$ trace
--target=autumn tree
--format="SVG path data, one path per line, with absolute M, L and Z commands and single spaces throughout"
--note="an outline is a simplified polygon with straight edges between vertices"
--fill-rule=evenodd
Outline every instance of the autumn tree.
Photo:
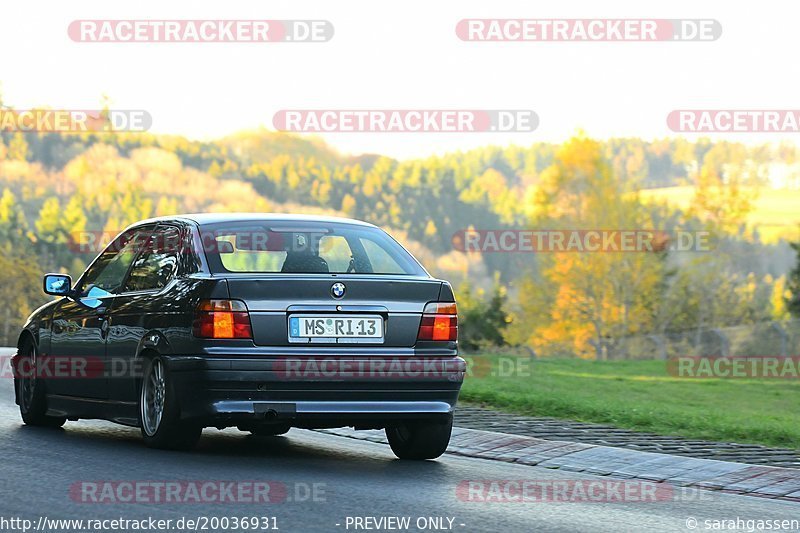
M 658 302 L 657 292 L 663 272 L 663 259 L 656 253 L 606 252 L 579 252 L 566 251 L 539 255 L 541 279 L 524 281 L 520 290 L 520 311 L 514 321 L 516 330 L 527 332 L 527 342 L 543 353 L 555 351 L 578 354 L 582 356 L 602 358 L 626 336 L 648 330 L 652 325 Z M 603 154 L 601 144 L 583 135 L 571 139 L 557 152 L 553 164 L 542 173 L 540 183 L 532 197 L 532 224 L 535 229 L 554 230 L 621 230 L 654 229 L 646 211 L 636 195 L 614 175 Z
M 705 153 L 699 170 L 694 177 L 694 194 L 688 213 L 706 222 L 709 230 L 729 233 L 736 232 L 744 224 L 757 196 L 760 179 L 757 168 L 750 159 L 745 147 L 740 144 L 722 142 L 716 144 Z
M 790 244 L 797 256 L 797 262 L 789 274 L 788 281 L 786 288 L 790 295 L 785 299 L 786 308 L 794 318 L 800 318 L 800 242 L 795 242 Z
M 0 271 L 0 297 L 4 304 L 0 316 L 4 346 L 13 346 L 16 342 L 16 335 L 37 302 L 43 298 L 40 289 L 41 271 L 35 256 L 31 252 L 31 243 L 28 237 L 28 228 L 24 213 L 15 196 L 9 189 L 5 189 L 0 197 Z
M 459 287 L 457 296 L 460 328 L 459 343 L 464 349 L 471 350 L 501 346 L 507 344 L 504 335 L 509 319 L 506 311 L 507 295 L 506 289 L 495 280 L 491 295 L 480 289 L 475 290 L 467 281 Z
M 13 247 L 23 246 L 27 242 L 27 235 L 28 225 L 22 207 L 18 202 L 16 197 L 9 188 L 5 188 L 0 199 L 0 246 L 3 246 L 7 251 Z
M 28 144 L 23 133 L 17 131 L 11 138 L 7 151 L 7 159 L 23 161 L 27 160 L 29 156 Z

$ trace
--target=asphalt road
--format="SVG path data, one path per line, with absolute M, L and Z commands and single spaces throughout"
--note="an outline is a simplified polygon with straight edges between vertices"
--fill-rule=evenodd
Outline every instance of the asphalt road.
M 396 461 L 387 446 L 294 429 L 284 437 L 258 438 L 233 430 L 206 430 L 196 451 L 189 453 L 156 451 L 143 447 L 138 430 L 98 421 L 68 422 L 62 430 L 23 427 L 12 394 L 12 379 L 0 379 L 0 481 L 0 530 L 12 531 L 15 523 L 2 521 L 14 518 L 30 519 L 35 528 L 41 516 L 50 519 L 164 519 L 269 516 L 281 531 L 367 531 L 353 527 L 355 517 L 411 517 L 409 531 L 418 531 L 417 518 L 438 517 L 453 519 L 451 531 L 687 531 L 687 518 L 697 519 L 702 532 L 704 520 L 753 520 L 800 519 L 800 504 L 716 493 L 689 494 L 681 501 L 610 503 L 505 503 L 461 501 L 456 495 L 456 488 L 462 480 L 531 480 L 598 479 L 573 473 L 447 455 L 437 461 L 418 463 Z M 96 503 L 84 501 L 86 483 L 108 482 L 89 487 L 120 487 L 119 481 L 269 481 L 287 489 L 285 501 L 270 503 L 150 503 L 145 496 L 136 503 Z M 208 523 L 209 531 L 222 530 L 222 526 Z M 74 526 L 50 531 L 77 530 Z

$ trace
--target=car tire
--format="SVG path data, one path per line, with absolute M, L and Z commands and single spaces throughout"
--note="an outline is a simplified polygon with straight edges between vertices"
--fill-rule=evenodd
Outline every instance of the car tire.
M 171 450 L 190 450 L 197 444 L 202 432 L 202 426 L 189 423 L 180 419 L 180 408 L 173 384 L 169 378 L 169 372 L 165 363 L 161 357 L 156 356 L 145 361 L 138 405 L 140 427 L 144 442 L 148 447 Z
M 24 366 L 33 375 L 15 377 L 16 394 L 20 409 L 21 418 L 26 425 L 57 428 L 63 426 L 66 421 L 66 417 L 47 416 L 47 405 L 45 383 L 41 380 L 36 379 L 36 370 L 37 352 L 34 343 L 29 339 L 24 341 L 19 350 L 19 355 L 31 362 Z
M 265 425 L 251 426 L 239 426 L 240 430 L 249 432 L 253 435 L 258 436 L 277 436 L 285 434 L 291 429 L 291 426 L 287 424 L 263 424 Z
M 434 459 L 442 455 L 448 447 L 452 429 L 453 419 L 452 414 L 443 421 L 410 421 L 388 427 L 385 430 L 391 449 L 399 459 L 410 460 L 421 460 Z

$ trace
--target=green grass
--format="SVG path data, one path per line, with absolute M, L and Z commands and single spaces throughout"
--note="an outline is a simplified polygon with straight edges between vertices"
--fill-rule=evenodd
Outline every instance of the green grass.
M 536 416 L 549 416 L 581 421 L 610 424 L 618 427 L 693 438 L 800 448 L 800 381 L 787 379 L 693 379 L 672 377 L 667 373 L 665 361 L 618 361 L 602 362 L 567 359 L 534 360 L 510 377 L 503 375 L 467 376 L 460 399 L 505 411 Z M 480 356 L 489 360 L 494 374 L 499 367 L 497 355 Z
M 757 197 L 747 218 L 748 226 L 758 228 L 761 240 L 768 243 L 775 243 L 781 238 L 791 241 L 796 241 L 800 236 L 800 211 L 796 208 L 800 200 L 800 190 L 782 189 L 772 189 L 764 187 L 759 189 Z M 652 199 L 665 201 L 675 207 L 685 209 L 690 203 L 695 190 L 692 186 L 678 186 L 644 190 L 640 192 L 643 199 Z

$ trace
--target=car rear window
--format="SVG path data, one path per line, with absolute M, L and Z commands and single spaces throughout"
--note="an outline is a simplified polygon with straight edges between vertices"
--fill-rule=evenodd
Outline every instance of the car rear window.
M 201 227 L 201 239 L 211 270 L 216 272 L 269 273 L 285 273 L 289 274 L 308 273 L 318 274 L 335 273 L 339 274 L 354 273 L 397 275 L 426 275 L 425 271 L 407 251 L 384 231 L 374 227 L 335 223 L 257 221 L 212 224 Z

